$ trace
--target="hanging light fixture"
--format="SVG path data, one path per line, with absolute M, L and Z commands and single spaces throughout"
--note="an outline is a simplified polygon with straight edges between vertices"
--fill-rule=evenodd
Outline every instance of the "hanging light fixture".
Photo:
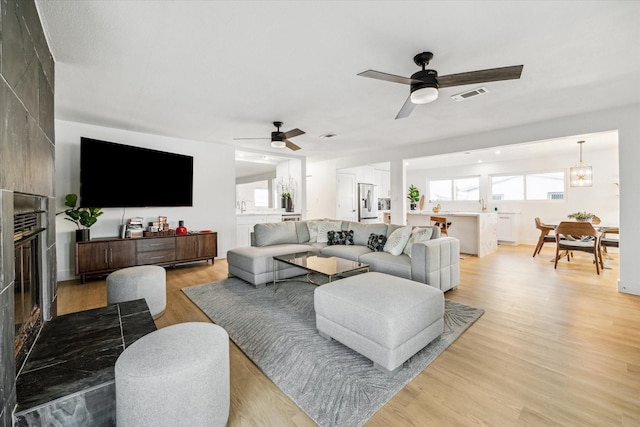
M 585 164 L 582 159 L 582 145 L 586 141 L 578 141 L 580 148 L 580 159 L 577 165 L 570 168 L 570 187 L 592 187 L 592 167 Z

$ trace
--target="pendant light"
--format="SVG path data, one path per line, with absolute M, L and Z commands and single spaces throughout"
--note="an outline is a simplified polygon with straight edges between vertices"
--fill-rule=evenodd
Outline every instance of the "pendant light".
M 586 141 L 578 141 L 580 149 L 580 159 L 577 165 L 570 168 L 570 187 L 592 187 L 592 167 L 585 164 L 582 159 L 582 145 Z

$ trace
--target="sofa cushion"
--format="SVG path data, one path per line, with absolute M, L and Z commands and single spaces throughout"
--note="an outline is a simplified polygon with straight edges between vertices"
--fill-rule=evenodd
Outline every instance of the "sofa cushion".
M 396 256 L 386 252 L 373 252 L 361 255 L 359 261 L 370 265 L 370 271 L 387 273 L 394 276 L 411 279 L 411 260 L 407 255 L 403 254 Z
M 328 240 L 327 245 L 354 245 L 353 234 L 353 230 L 346 231 L 327 231 Z
M 384 251 L 396 256 L 401 254 L 405 247 L 408 240 L 409 240 L 412 229 L 411 225 L 398 228 L 387 239 L 387 241 L 384 246 Z
M 330 256 L 334 256 L 347 259 L 354 261 L 359 261 L 360 257 L 371 252 L 367 247 L 359 245 L 334 245 L 330 246 L 326 246 L 319 251 L 324 255 Z
M 371 234 L 382 235 L 387 235 L 387 224 L 367 224 L 355 222 L 348 222 L 348 229 L 353 230 L 354 234 L 354 244 L 359 245 L 367 245 Z
M 327 235 L 328 231 L 341 231 L 342 221 L 335 221 L 326 220 L 320 221 L 317 224 L 318 229 L 317 240 L 318 243 L 328 243 L 328 237 Z
M 295 224 L 291 221 L 284 221 L 286 222 L 272 223 L 263 223 L 255 224 L 254 231 L 256 246 L 259 247 L 281 244 L 298 244 L 298 239 Z
M 402 252 L 410 257 L 411 257 L 411 253 L 412 245 L 415 243 L 430 240 L 433 233 L 433 230 L 430 228 L 416 228 L 412 230 L 412 231 L 409 239 Z
M 310 235 L 308 226 L 306 221 L 294 221 L 296 227 L 296 231 L 298 239 L 298 243 L 305 243 L 310 242 Z
M 372 233 L 369 237 L 367 244 L 367 246 L 370 250 L 375 251 L 383 251 L 384 247 L 385 244 L 387 239 L 385 235 Z

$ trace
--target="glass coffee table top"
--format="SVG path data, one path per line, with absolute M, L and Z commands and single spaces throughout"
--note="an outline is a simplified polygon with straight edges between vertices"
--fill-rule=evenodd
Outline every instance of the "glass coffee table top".
M 306 270 L 310 273 L 318 273 L 328 277 L 330 282 L 336 277 L 341 277 L 356 273 L 369 271 L 369 265 L 361 262 L 346 259 L 334 256 L 328 256 L 315 252 L 310 251 L 305 252 L 274 256 L 273 274 L 274 284 L 278 281 L 276 277 L 277 269 L 277 263 L 280 262 L 299 267 Z

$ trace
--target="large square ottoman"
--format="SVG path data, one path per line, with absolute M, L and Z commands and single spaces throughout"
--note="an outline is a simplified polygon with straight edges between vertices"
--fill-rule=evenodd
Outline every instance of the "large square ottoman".
M 375 367 L 393 375 L 402 368 L 403 363 L 416 353 L 442 334 L 444 326 L 444 293 L 438 289 L 425 284 L 377 272 L 370 272 L 338 280 L 314 289 L 314 304 L 316 315 L 316 327 L 323 337 L 336 340 L 373 361 Z

